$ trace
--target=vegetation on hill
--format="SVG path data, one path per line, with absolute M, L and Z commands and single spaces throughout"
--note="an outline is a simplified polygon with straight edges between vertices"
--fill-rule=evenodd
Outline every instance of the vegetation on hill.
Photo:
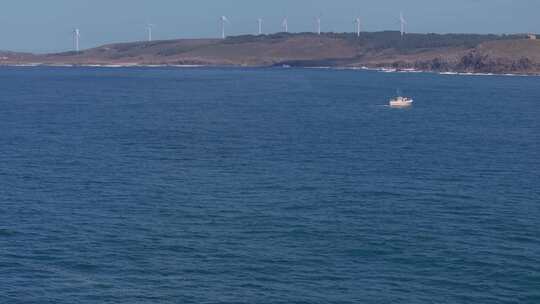
M 399 62 L 394 62 L 392 66 L 396 68 L 404 68 L 404 67 L 421 69 L 421 70 L 444 71 L 474 72 L 489 73 L 534 73 L 540 69 L 540 65 L 534 62 L 530 59 L 526 57 L 514 58 L 499 58 L 473 50 L 464 55 L 456 61 L 449 61 L 438 57 L 428 61 L 419 60 L 413 63 Z
M 415 68 L 425 70 L 444 71 L 535 73 L 540 73 L 540 41 L 528 40 L 526 35 L 437 34 L 408 34 L 403 38 L 398 31 L 384 31 L 382 32 L 362 32 L 359 37 L 353 33 L 324 33 L 320 35 L 313 33 L 279 33 L 267 35 L 245 35 L 229 37 L 225 39 L 189 39 L 111 44 L 81 52 L 66 52 L 58 54 L 23 56 L 6 55 L 3 64 L 37 62 L 48 64 L 183 64 L 261 66 L 283 65 L 300 66 L 361 66 L 407 68 Z
M 323 37 L 344 40 L 355 46 L 364 48 L 371 51 L 378 51 L 386 49 L 395 49 L 404 52 L 416 51 L 426 49 L 455 47 L 464 48 L 473 48 L 484 42 L 491 41 L 524 39 L 526 35 L 500 35 L 486 34 L 488 35 L 476 34 L 408 34 L 403 38 L 399 31 L 384 31 L 380 32 L 362 32 L 359 37 L 353 33 L 324 33 Z M 314 33 L 302 33 L 298 34 L 284 33 L 277 33 L 269 35 L 245 35 L 229 37 L 223 42 L 227 44 L 256 43 L 278 43 L 293 38 L 301 36 L 319 37 Z

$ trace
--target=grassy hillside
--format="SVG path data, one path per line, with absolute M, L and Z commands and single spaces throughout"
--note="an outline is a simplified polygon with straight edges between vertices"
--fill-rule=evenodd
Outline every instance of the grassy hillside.
M 338 40 L 345 41 L 351 45 L 371 50 L 382 50 L 392 48 L 398 49 L 402 52 L 406 52 L 429 48 L 437 48 L 458 47 L 473 48 L 484 42 L 491 41 L 499 41 L 523 39 L 524 35 L 506 35 L 502 36 L 496 35 L 464 34 L 407 34 L 403 40 L 399 32 L 393 31 L 384 31 L 382 32 L 367 32 L 361 33 L 360 37 L 352 33 L 327 33 L 323 34 L 323 38 L 332 38 Z M 300 36 L 317 38 L 322 36 L 311 33 L 292 34 L 282 33 L 277 34 L 256 36 L 249 35 L 232 37 L 225 40 L 224 43 L 232 44 L 251 43 L 255 42 L 262 43 L 277 43 L 282 41 Z
M 312 33 L 259 35 L 247 35 L 231 37 L 224 39 L 188 39 L 114 44 L 102 46 L 77 53 L 73 52 L 35 56 L 13 56 L 13 61 L 31 61 L 49 64 L 193 64 L 216 65 L 257 66 L 283 65 L 310 66 L 320 65 L 331 66 L 362 66 L 408 68 L 445 71 L 450 70 L 492 72 L 512 72 L 535 73 L 540 71 L 540 41 L 528 40 L 522 35 L 434 34 L 407 34 L 403 40 L 399 32 L 391 31 L 362 33 L 360 37 L 350 33 L 326 33 L 318 35 Z

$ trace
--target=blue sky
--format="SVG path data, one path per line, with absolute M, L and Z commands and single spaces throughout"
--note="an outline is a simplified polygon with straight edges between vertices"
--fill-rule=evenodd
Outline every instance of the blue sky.
M 81 28 L 81 47 L 86 48 L 110 42 L 141 40 L 145 38 L 145 23 L 155 23 L 154 39 L 163 39 L 203 37 L 219 37 L 218 18 L 225 14 L 230 20 L 229 34 L 255 33 L 257 27 L 256 19 L 260 17 L 264 19 L 265 32 L 277 32 L 283 16 L 288 16 L 290 31 L 313 31 L 315 27 L 315 16 L 322 14 L 323 31 L 354 31 L 353 20 L 357 14 L 362 18 L 365 30 L 374 31 L 398 28 L 397 20 L 399 11 L 403 11 L 409 23 L 408 32 L 447 32 L 503 33 L 540 32 L 540 0 L 332 0 L 128 0 L 2 0 L 0 12 L 0 49 L 7 50 L 42 52 L 67 50 L 72 47 L 71 34 L 73 27 Z

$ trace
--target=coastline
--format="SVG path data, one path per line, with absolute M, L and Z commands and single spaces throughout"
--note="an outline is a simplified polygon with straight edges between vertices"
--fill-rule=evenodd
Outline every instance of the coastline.
M 389 67 L 373 67 L 363 66 L 359 67 L 353 66 L 304 66 L 272 65 L 254 65 L 250 66 L 240 65 L 215 65 L 193 64 L 154 64 L 132 63 L 104 64 L 79 64 L 45 63 L 35 62 L 37 63 L 24 63 L 14 64 L 8 63 L 0 64 L 0 68 L 5 67 L 47 67 L 70 68 L 151 68 L 239 68 L 252 69 L 261 68 L 305 69 L 322 70 L 337 70 L 360 71 L 368 71 L 384 73 L 390 73 L 413 74 L 421 73 L 428 74 L 436 74 L 446 76 L 495 76 L 518 77 L 540 77 L 540 73 L 494 73 L 474 72 L 452 71 L 442 71 L 424 70 L 409 68 L 401 69 Z
M 521 35 L 441 34 L 408 34 L 406 40 L 402 39 L 399 32 L 386 31 L 384 32 L 364 32 L 360 38 L 348 33 L 323 33 L 319 35 L 308 33 L 230 36 L 225 39 L 180 39 L 149 42 L 144 41 L 109 44 L 79 51 L 70 51 L 47 54 L 0 52 L 0 66 L 100 67 L 175 67 L 182 68 L 205 67 L 255 68 L 278 67 L 373 70 L 388 73 L 439 73 L 443 75 L 463 75 L 486 76 L 496 75 L 519 76 L 540 76 L 540 40 L 531 40 Z

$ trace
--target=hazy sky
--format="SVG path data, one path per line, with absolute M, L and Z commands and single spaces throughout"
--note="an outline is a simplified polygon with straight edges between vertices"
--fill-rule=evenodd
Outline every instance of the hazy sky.
M 218 18 L 224 14 L 230 19 L 229 34 L 255 33 L 257 29 L 256 18 L 264 18 L 264 32 L 279 32 L 282 17 L 289 16 L 289 31 L 313 31 L 315 27 L 315 16 L 322 14 L 323 31 L 354 31 L 353 20 L 357 14 L 363 19 L 364 29 L 370 31 L 398 29 L 397 17 L 402 10 L 409 24 L 408 31 L 445 33 L 452 32 L 503 33 L 540 32 L 540 0 L 326 0 L 119 0 L 1 0 L 0 15 L 0 49 L 7 50 L 44 52 L 66 50 L 72 48 L 71 33 L 74 26 L 81 29 L 81 47 L 86 48 L 110 42 L 141 40 L 145 38 L 145 23 L 155 23 L 154 39 L 201 37 L 219 37 Z

